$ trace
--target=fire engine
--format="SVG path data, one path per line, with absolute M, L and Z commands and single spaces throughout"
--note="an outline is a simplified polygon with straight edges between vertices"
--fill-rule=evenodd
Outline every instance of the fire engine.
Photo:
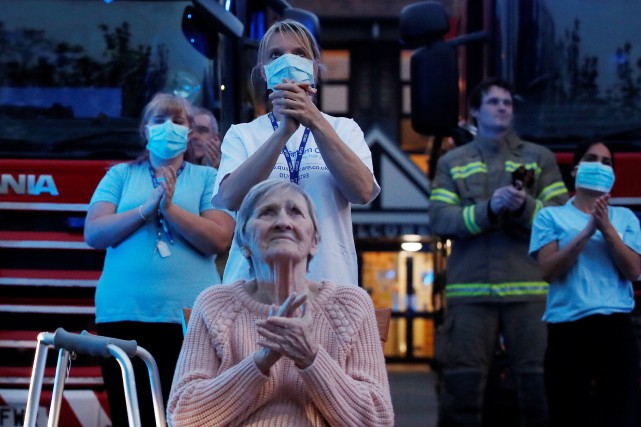
M 1 0 L 0 9 L 0 243 L 0 426 L 22 425 L 37 333 L 61 327 L 74 332 L 95 331 L 93 299 L 105 252 L 88 247 L 83 238 L 84 219 L 92 193 L 111 164 L 136 158 L 144 148 L 137 128 L 142 108 L 154 93 L 161 91 L 176 94 L 213 111 L 219 118 L 221 131 L 254 115 L 245 87 L 260 39 L 269 19 L 277 15 L 313 20 L 316 16 L 292 7 L 286 1 L 259 2 L 202 0 L 198 1 L 147 1 Z M 67 426 L 107 426 L 111 423 L 98 360 L 83 355 L 73 362 L 66 384 L 60 424 Z M 37 424 L 46 424 L 56 354 L 50 352 Z
M 142 107 L 153 93 L 166 90 L 216 112 L 222 133 L 232 124 L 252 119 L 256 105 L 249 78 L 260 38 L 273 16 L 290 16 L 316 23 L 314 16 L 281 0 L 142 0 L 0 0 L 0 426 L 22 425 L 37 333 L 60 326 L 74 332 L 95 330 L 93 295 L 105 253 L 89 248 L 83 240 L 84 217 L 94 189 L 111 164 L 136 158 L 143 149 L 137 127 Z M 552 147 L 562 165 L 568 165 L 571 150 L 582 138 L 605 133 L 618 144 L 616 180 L 612 201 L 641 213 L 641 190 L 636 184 L 636 169 L 640 163 L 641 71 L 641 41 L 635 19 L 641 15 L 640 3 L 627 0 L 599 2 L 592 0 L 444 0 L 450 28 L 420 31 L 414 40 L 404 36 L 401 49 L 416 52 L 444 47 L 455 62 L 442 68 L 452 73 L 417 75 L 388 90 L 408 89 L 420 99 L 422 86 L 455 90 L 422 98 L 431 105 L 411 104 L 412 119 L 420 133 L 436 135 L 429 154 L 430 164 L 434 166 L 447 136 L 442 127 L 456 127 L 465 114 L 465 91 L 486 76 L 501 76 L 516 83 L 518 132 L 523 138 Z M 67 383 L 61 425 L 110 426 L 98 361 L 81 356 L 74 361 Z M 436 289 L 444 276 L 440 257 L 433 275 Z M 40 413 L 43 423 L 47 416 L 48 394 L 43 394 Z M 46 376 L 51 380 L 56 355 L 51 352 Z M 377 233 L 397 233 L 392 225 L 376 227 Z M 449 117 L 432 113 L 447 110 Z M 444 63 L 433 61 L 435 70 Z

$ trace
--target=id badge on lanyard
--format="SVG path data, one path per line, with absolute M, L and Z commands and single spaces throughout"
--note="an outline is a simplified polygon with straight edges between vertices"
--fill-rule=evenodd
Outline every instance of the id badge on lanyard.
M 310 134 L 309 128 L 305 128 L 301 142 L 299 147 L 297 151 L 297 155 L 295 161 L 292 161 L 291 155 L 286 146 L 283 148 L 282 152 L 288 165 L 290 181 L 293 183 L 298 185 L 300 178 L 299 173 L 303 155 L 305 148 L 307 142 Z M 278 124 L 274 116 L 270 111 L 269 116 L 274 131 L 278 128 Z
M 174 241 L 166 219 L 165 219 L 159 207 L 156 214 L 156 224 L 157 232 L 155 249 L 163 259 L 171 255 L 171 251 L 168 243 L 173 245 Z M 158 178 L 156 177 L 152 166 L 150 164 L 149 170 L 152 181 L 153 188 L 159 187 L 161 178 L 163 181 L 165 177 Z M 177 179 L 185 167 L 185 162 L 183 162 L 175 175 Z M 163 232 L 166 242 L 162 240 Z

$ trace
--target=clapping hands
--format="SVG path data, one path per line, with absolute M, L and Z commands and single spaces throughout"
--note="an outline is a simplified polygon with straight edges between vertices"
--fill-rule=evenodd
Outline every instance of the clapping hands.
M 604 194 L 595 200 L 591 213 L 591 215 L 586 228 L 590 235 L 598 230 L 603 233 L 605 229 L 611 225 L 609 218 L 609 213 L 608 204 L 610 196 L 609 194 Z
M 281 126 L 283 130 L 291 133 L 295 132 L 299 125 L 310 128 L 313 120 L 317 120 L 320 113 L 312 99 L 318 90 L 312 87 L 309 83 L 297 83 L 293 81 L 288 81 L 284 79 L 282 83 L 275 86 L 276 90 L 269 95 L 269 99 L 272 103 L 274 113 L 279 114 L 283 116 L 285 126 Z
M 272 306 L 271 312 L 277 311 L 275 315 L 270 315 L 266 320 L 260 320 L 256 323 L 258 333 L 260 337 L 257 343 L 261 348 L 256 354 L 254 359 L 263 373 L 267 373 L 269 369 L 282 356 L 289 358 L 301 369 L 308 367 L 314 360 L 318 349 L 318 345 L 313 338 L 311 312 L 305 304 L 307 296 L 303 294 L 299 295 L 293 291 L 280 307 Z

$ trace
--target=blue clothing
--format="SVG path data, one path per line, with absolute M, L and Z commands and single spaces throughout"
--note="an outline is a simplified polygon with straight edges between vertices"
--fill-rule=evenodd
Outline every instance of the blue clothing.
M 215 255 L 204 255 L 198 251 L 169 226 L 174 242 L 169 243 L 154 217 L 117 245 L 107 249 L 103 272 L 98 283 L 95 300 L 96 306 L 96 323 L 127 321 L 181 323 L 180 315 L 182 307 L 191 307 L 198 294 L 210 285 L 220 283 L 220 278 L 215 265 Z M 153 188 L 148 161 L 138 164 L 119 164 L 112 167 L 98 185 L 90 203 L 107 202 L 117 205 L 116 213 L 135 209 L 146 201 Z M 197 215 L 204 211 L 214 209 L 210 203 L 217 171 L 210 167 L 185 163 L 185 167 L 177 179 L 173 203 L 188 211 Z M 172 255 L 162 258 L 156 248 L 159 238 L 166 242 Z
M 562 276 L 550 284 L 546 310 L 543 317 L 544 321 L 554 323 L 574 321 L 595 314 L 629 313 L 634 307 L 632 283 L 619 273 L 614 261 L 608 250 L 602 233 L 597 230 L 589 240 L 573 266 Z M 585 228 L 590 216 L 575 207 L 572 198 L 564 206 L 543 208 L 538 214 L 533 223 L 529 252 L 531 256 L 536 257 L 540 248 L 554 241 L 558 241 L 559 250 L 569 244 L 581 230 Z M 609 206 L 609 220 L 625 244 L 637 253 L 641 254 L 641 236 L 639 222 L 633 212 L 626 208 Z

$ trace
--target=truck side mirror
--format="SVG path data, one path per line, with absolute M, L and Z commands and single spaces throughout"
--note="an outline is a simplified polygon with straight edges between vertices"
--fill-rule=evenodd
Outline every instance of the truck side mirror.
M 400 29 L 402 41 L 411 46 L 420 46 L 410 57 L 411 101 L 411 121 L 413 129 L 422 134 L 443 136 L 451 134 L 452 130 L 457 127 L 459 90 L 458 85 L 458 69 L 455 47 L 445 41 L 444 37 L 449 30 L 449 19 L 445 10 L 439 2 L 429 1 L 409 5 L 403 8 L 400 15 Z

